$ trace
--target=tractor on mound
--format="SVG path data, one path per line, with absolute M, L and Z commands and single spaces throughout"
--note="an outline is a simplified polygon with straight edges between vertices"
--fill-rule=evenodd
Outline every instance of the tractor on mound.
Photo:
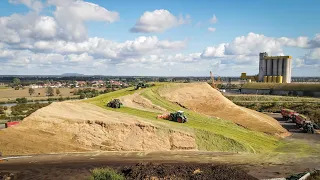
M 183 111 L 179 111 L 172 113 L 168 113 L 160 115 L 157 116 L 157 118 L 165 119 L 168 120 L 180 123 L 186 123 L 188 121 L 186 116 L 185 116 Z
M 123 105 L 119 99 L 114 99 L 108 103 L 107 106 L 108 107 L 115 108 L 119 108 Z
M 141 82 L 137 84 L 135 88 L 135 90 L 137 90 L 141 88 L 145 88 L 153 86 L 155 86 L 155 84 L 146 84 Z

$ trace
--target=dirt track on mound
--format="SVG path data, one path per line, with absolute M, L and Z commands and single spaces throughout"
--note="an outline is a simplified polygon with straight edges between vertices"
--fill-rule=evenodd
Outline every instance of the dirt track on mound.
M 138 92 L 131 95 L 127 95 L 120 98 L 121 102 L 125 105 L 123 106 L 129 107 L 146 111 L 148 111 L 160 113 L 166 112 L 166 109 L 159 106 L 155 105 L 149 100 L 141 96 Z
M 192 133 L 175 130 L 161 125 L 152 123 L 144 119 L 116 112 L 106 110 L 91 104 L 79 102 L 58 102 L 50 105 L 37 111 L 24 119 L 20 125 L 6 129 L 0 131 L 0 149 L 3 154 L 34 154 L 81 151 L 103 150 L 110 151 L 149 151 L 184 150 L 197 149 L 195 137 Z
M 212 88 L 209 84 L 205 83 L 190 83 L 186 84 L 182 84 L 170 85 L 159 89 L 159 94 L 163 97 L 167 99 L 172 102 L 176 102 L 194 111 L 208 115 L 213 116 L 227 120 L 230 120 L 237 124 L 246 128 L 267 133 L 270 134 L 286 136 L 290 134 L 276 121 L 276 120 L 264 114 L 245 108 L 236 105 L 226 98 L 218 91 Z

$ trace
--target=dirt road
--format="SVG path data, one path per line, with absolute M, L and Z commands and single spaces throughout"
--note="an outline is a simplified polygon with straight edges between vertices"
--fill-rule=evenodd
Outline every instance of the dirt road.
M 320 164 L 312 159 L 306 159 L 301 167 L 300 163 L 284 162 L 280 163 L 272 162 L 266 162 L 252 161 L 255 159 L 262 159 L 259 157 L 253 157 L 242 154 L 211 152 L 188 151 L 186 152 L 177 151 L 173 152 L 166 152 L 154 152 L 150 153 L 144 152 L 102 152 L 84 153 L 66 154 L 44 155 L 38 155 L 26 156 L 19 159 L 8 159 L 8 162 L 0 162 L 0 172 L 11 172 L 17 175 L 19 179 L 62 179 L 77 179 L 75 180 L 85 179 L 90 173 L 90 169 L 97 167 L 104 167 L 108 166 L 116 168 L 132 165 L 143 162 L 147 162 L 171 164 L 208 164 L 228 164 L 228 166 L 239 167 L 243 169 L 253 176 L 258 178 L 284 177 L 293 173 L 306 171 L 307 169 L 320 168 Z
M 314 141 L 316 141 L 315 143 L 319 143 L 320 141 L 320 136 L 319 131 L 314 134 L 303 133 L 301 130 L 302 129 L 297 128 L 295 123 L 290 122 L 290 120 L 288 121 L 283 120 L 281 114 L 279 113 L 269 113 L 267 114 L 275 119 L 285 128 L 292 134 L 288 139 L 298 139 L 310 141 L 310 143 L 314 143 Z

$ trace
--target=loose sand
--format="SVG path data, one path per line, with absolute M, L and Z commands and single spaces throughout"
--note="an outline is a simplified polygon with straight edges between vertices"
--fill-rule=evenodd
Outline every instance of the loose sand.
M 99 150 L 118 151 L 155 151 L 178 150 L 197 150 L 194 133 L 190 132 L 186 132 L 169 128 L 160 124 L 153 124 L 145 119 L 107 110 L 91 104 L 79 102 L 58 102 L 52 104 L 37 111 L 24 119 L 20 125 L 6 129 L 0 131 L 0 150 L 4 155 L 23 154 L 54 153 L 62 152 L 85 151 Z
M 186 84 L 182 84 L 168 85 L 163 87 L 159 89 L 159 94 L 163 97 L 167 99 L 172 102 L 176 102 L 192 110 L 206 115 L 213 116 L 223 119 L 232 121 L 237 124 L 246 128 L 253 130 L 264 132 L 269 134 L 280 135 L 284 136 L 288 134 L 287 130 L 282 127 L 276 120 L 264 114 L 245 108 L 236 105 L 226 98 L 218 91 L 212 88 L 209 84 L 205 83 L 190 83 Z
M 147 99 L 140 95 L 140 92 L 138 92 L 136 93 L 131 95 L 127 95 L 120 98 L 120 99 L 124 106 L 129 107 L 146 111 L 156 112 L 158 113 L 162 113 L 167 111 L 166 109 L 161 107 L 154 104 L 148 99 Z

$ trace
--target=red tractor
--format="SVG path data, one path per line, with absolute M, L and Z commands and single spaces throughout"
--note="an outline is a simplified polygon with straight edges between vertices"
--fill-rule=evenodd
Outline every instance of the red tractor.
M 293 116 L 296 112 L 294 110 L 288 109 L 282 109 L 281 112 L 281 114 L 284 120 L 287 120 L 292 119 Z

